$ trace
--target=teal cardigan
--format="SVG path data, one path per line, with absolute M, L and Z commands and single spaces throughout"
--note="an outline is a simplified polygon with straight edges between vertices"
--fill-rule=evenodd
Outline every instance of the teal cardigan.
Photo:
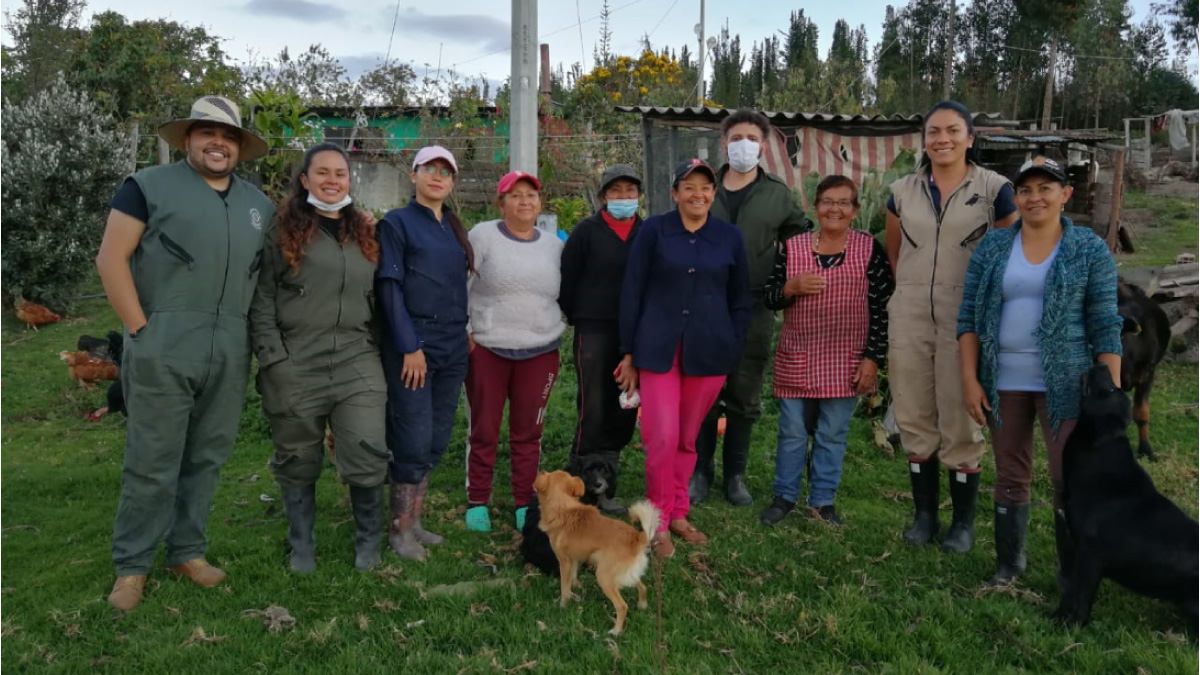
M 1047 274 L 1041 323 L 1034 335 L 1040 351 L 1045 377 L 1048 412 L 1055 431 L 1060 422 L 1078 417 L 1081 379 L 1099 355 L 1105 353 L 1122 354 L 1121 331 L 1123 322 L 1117 309 L 1117 272 L 1115 262 L 1105 243 L 1090 228 L 1074 226 L 1068 218 L 1061 217 L 1063 231 L 1059 251 Z M 992 414 L 1000 424 L 996 383 L 1003 277 L 1021 221 L 1008 228 L 991 230 L 981 242 L 970 259 L 964 283 L 964 295 L 958 318 L 957 336 L 975 332 L 980 342 L 978 377 L 992 407 Z

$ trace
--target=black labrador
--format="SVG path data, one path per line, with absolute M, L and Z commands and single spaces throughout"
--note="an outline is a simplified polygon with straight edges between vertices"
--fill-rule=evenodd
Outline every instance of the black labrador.
M 1137 461 L 1125 430 L 1132 418 L 1129 397 L 1115 386 L 1107 366 L 1097 365 L 1084 375 L 1080 413 L 1075 429 L 1064 447 L 1065 514 L 1070 541 L 1061 549 L 1062 597 L 1054 618 L 1080 626 L 1088 623 L 1101 579 L 1108 578 L 1136 593 L 1175 604 L 1190 617 L 1191 625 L 1196 625 L 1200 566 L 1200 525 L 1156 489 L 1149 475 Z

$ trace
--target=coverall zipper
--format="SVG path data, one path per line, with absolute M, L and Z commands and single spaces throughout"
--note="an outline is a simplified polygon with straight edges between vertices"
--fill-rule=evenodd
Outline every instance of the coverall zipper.
M 935 211 L 936 216 L 935 245 L 930 283 L 930 309 L 931 321 L 936 325 L 935 303 L 934 298 L 938 256 L 940 245 L 940 237 L 942 221 L 945 213 L 949 208 L 953 199 L 962 189 L 970 184 L 971 180 L 964 180 L 951 194 L 946 200 L 944 205 L 939 208 L 939 204 L 934 204 L 932 195 L 929 189 L 927 181 L 923 182 L 923 189 Z

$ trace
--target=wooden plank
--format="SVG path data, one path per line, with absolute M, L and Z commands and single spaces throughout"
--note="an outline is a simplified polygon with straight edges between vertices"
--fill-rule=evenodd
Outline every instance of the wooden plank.
M 1108 227 L 1106 234 L 1106 241 L 1111 251 L 1116 251 L 1118 243 L 1120 226 L 1120 213 L 1121 209 L 1126 155 L 1125 150 L 1120 150 L 1116 155 L 1112 175 L 1112 183 L 1111 210 L 1109 214 Z

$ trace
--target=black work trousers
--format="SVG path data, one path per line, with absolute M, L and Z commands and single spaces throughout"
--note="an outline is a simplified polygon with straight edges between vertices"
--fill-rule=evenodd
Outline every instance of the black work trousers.
M 619 403 L 620 392 L 613 376 L 620 362 L 618 326 L 616 322 L 590 323 L 576 325 L 573 342 L 573 357 L 578 381 L 577 404 L 578 417 L 570 457 L 569 469 L 577 475 L 591 458 L 598 458 L 608 465 L 612 478 L 609 485 L 608 497 L 615 496 L 620 452 L 631 441 L 637 422 L 637 409 L 623 410 Z

